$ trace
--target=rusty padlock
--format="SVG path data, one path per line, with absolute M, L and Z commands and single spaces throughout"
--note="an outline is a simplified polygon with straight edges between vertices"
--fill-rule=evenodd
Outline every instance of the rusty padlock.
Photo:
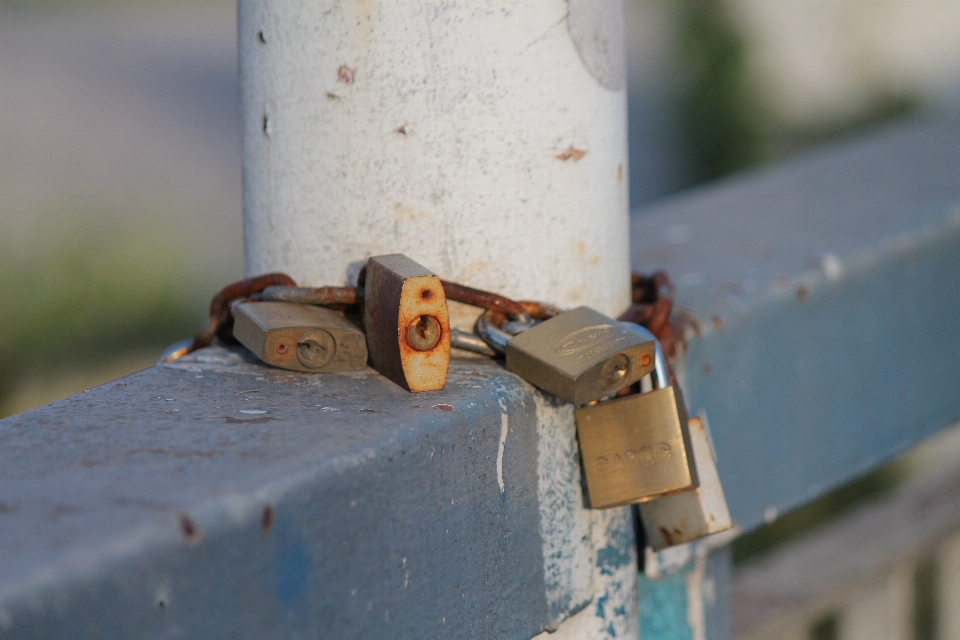
M 365 369 L 367 362 L 367 349 L 365 336 L 361 330 L 337 312 L 317 306 L 279 302 L 244 302 L 233 305 L 234 337 L 264 362 L 285 369 L 310 372 L 355 371 Z
M 380 373 L 409 391 L 417 392 L 443 389 L 445 385 L 450 357 L 450 332 L 446 298 L 440 279 L 420 264 L 401 254 L 370 257 L 365 268 L 363 318 L 371 364 Z
M 654 368 L 655 340 L 649 332 L 632 323 L 622 323 L 588 307 L 584 306 L 562 313 L 532 326 L 513 336 L 492 324 L 489 311 L 482 314 L 476 323 L 476 331 L 491 347 L 505 354 L 507 369 L 533 384 L 578 406 L 613 394 L 651 372 Z
M 670 494 L 698 487 L 697 470 L 693 459 L 686 412 L 678 388 L 669 385 L 665 357 L 657 341 L 655 351 L 654 390 L 599 402 L 576 410 L 575 415 L 582 462 L 591 508 L 608 508 L 647 501 Z
M 660 551 L 668 547 L 688 542 L 732 528 L 732 521 L 720 480 L 706 422 L 700 418 L 690 418 L 689 423 L 690 438 L 700 486 L 694 489 L 662 497 L 640 505 L 641 517 L 648 541 L 653 550 Z

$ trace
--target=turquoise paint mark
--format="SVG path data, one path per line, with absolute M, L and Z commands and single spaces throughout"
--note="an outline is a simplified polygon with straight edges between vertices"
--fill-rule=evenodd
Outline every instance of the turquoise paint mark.
M 604 608 L 608 599 L 609 595 L 605 595 L 597 599 L 596 617 L 602 618 L 606 618 L 605 610 Z
M 310 561 L 308 552 L 298 532 L 288 527 L 276 527 L 273 543 L 273 564 L 276 577 L 275 592 L 278 599 L 287 607 L 299 604 L 305 605 L 310 578 Z
M 685 578 L 690 569 L 666 576 L 658 580 L 652 580 L 640 573 L 639 580 L 640 637 L 644 640 L 692 640 L 692 631 L 687 620 L 687 612 L 688 604 Z
M 613 575 L 614 570 L 629 564 L 633 561 L 631 552 L 634 547 L 634 536 L 632 528 L 614 526 L 608 530 L 608 544 L 597 552 L 596 566 L 601 569 L 601 575 Z

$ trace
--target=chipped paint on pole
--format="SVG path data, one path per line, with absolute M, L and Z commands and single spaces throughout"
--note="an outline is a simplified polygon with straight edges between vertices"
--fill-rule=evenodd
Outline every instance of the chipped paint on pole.
M 402 252 L 448 279 L 522 298 L 538 299 L 567 307 L 584 303 L 612 316 L 629 305 L 626 108 L 621 1 L 566 0 L 426 3 L 399 2 L 331 2 L 296 0 L 238 0 L 247 273 L 283 270 L 305 285 L 342 284 L 353 280 L 360 265 L 371 255 Z M 464 310 L 453 307 L 452 321 L 464 325 Z

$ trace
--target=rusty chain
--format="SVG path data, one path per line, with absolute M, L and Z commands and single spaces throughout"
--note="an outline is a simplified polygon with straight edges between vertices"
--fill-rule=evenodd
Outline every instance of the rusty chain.
M 232 333 L 232 304 L 244 301 L 270 301 L 318 305 L 341 311 L 356 310 L 363 301 L 363 275 L 362 271 L 358 286 L 299 287 L 291 277 L 283 273 L 271 273 L 238 281 L 225 286 L 211 300 L 208 318 L 191 341 L 173 345 L 160 359 L 164 362 L 171 362 L 195 350 L 211 345 L 215 337 L 225 342 L 235 343 Z M 673 298 L 673 284 L 665 271 L 657 271 L 650 275 L 631 272 L 631 306 L 617 319 L 638 324 L 648 329 L 658 339 L 668 359 L 676 356 L 682 334 L 672 322 Z M 498 327 L 512 321 L 524 325 L 555 316 L 563 311 L 555 306 L 533 301 L 516 301 L 501 295 L 452 282 L 440 280 L 447 299 L 487 310 L 489 321 Z

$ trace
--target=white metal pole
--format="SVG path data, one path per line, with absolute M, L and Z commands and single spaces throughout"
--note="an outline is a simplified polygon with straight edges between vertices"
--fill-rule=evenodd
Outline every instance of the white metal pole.
M 403 252 L 446 278 L 526 299 L 537 299 L 567 307 L 586 304 L 613 315 L 629 305 L 627 145 L 621 0 L 454 1 L 450 2 L 275 0 L 239 0 L 239 26 L 246 260 L 248 274 L 282 269 L 306 286 L 349 282 L 368 255 Z
M 608 314 L 617 314 L 629 305 L 627 145 L 622 0 L 514 0 L 426 2 L 399 0 L 239 0 L 239 40 L 247 274 L 281 270 L 305 286 L 350 283 L 368 256 L 402 252 L 448 279 L 524 299 L 536 299 L 566 307 L 586 304 Z M 568 610 L 593 601 L 606 603 L 603 616 L 590 606 L 560 625 L 558 639 L 637 636 L 637 573 L 631 561 L 608 571 L 601 550 L 616 547 L 630 527 L 627 509 L 588 513 L 581 508 L 571 407 L 553 407 L 547 400 L 538 410 L 540 440 L 538 468 L 547 598 L 552 610 Z M 451 306 L 451 322 L 465 329 L 472 314 Z

